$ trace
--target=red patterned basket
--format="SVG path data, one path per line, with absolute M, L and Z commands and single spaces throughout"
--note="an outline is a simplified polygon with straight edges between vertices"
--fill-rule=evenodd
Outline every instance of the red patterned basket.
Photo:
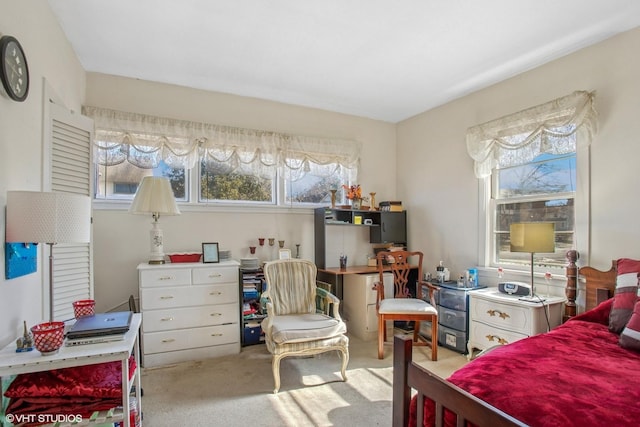
M 31 329 L 34 339 L 34 347 L 44 355 L 56 353 L 61 346 L 62 346 L 64 338 L 64 329 L 65 325 L 64 322 L 54 322 L 48 322 L 35 325 Z
M 80 300 L 72 303 L 74 311 L 74 315 L 76 319 L 83 316 L 91 316 L 95 314 L 95 300 Z

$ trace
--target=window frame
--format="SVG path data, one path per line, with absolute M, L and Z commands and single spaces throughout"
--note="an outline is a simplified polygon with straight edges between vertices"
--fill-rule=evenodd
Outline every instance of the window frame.
M 576 150 L 576 190 L 574 198 L 574 214 L 575 218 L 574 235 L 574 245 L 584 263 L 589 263 L 590 254 L 590 146 L 581 147 L 578 143 Z M 496 210 L 499 203 L 492 196 L 492 187 L 493 183 L 492 175 L 478 179 L 479 208 L 478 223 L 478 265 L 496 272 L 500 266 L 492 262 L 494 246 L 493 238 L 495 227 Z M 564 276 L 564 267 L 534 267 L 534 272 L 541 273 L 548 271 L 555 275 Z M 509 265 L 509 269 L 514 271 L 516 275 L 530 275 L 531 268 L 529 264 L 521 265 Z

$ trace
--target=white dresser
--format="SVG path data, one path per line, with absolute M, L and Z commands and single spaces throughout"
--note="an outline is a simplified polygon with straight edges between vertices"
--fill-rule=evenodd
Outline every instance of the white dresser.
M 494 346 L 507 344 L 523 338 L 545 332 L 561 324 L 564 297 L 543 297 L 544 302 L 535 302 L 523 301 L 514 296 L 510 296 L 499 292 L 496 288 L 487 288 L 469 292 L 469 325 L 468 358 L 472 357 L 474 350 L 484 350 Z
M 144 367 L 149 367 L 240 353 L 239 263 L 234 260 L 214 264 L 192 263 L 181 263 L 158 265 L 141 264 L 138 266 L 140 298 L 140 307 L 142 315 L 142 363 Z

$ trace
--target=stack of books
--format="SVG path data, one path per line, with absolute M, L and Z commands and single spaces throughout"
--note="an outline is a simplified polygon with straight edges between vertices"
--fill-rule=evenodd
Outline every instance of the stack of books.
M 403 211 L 402 202 L 400 201 L 383 201 L 379 203 L 379 207 L 380 211 L 401 212 Z

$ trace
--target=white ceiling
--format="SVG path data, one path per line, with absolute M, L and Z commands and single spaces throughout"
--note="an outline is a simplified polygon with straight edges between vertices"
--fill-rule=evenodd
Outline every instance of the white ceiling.
M 640 25 L 640 0 L 261 0 L 48 0 L 85 70 L 252 97 L 317 108 L 392 122 L 397 122 L 612 36 Z

